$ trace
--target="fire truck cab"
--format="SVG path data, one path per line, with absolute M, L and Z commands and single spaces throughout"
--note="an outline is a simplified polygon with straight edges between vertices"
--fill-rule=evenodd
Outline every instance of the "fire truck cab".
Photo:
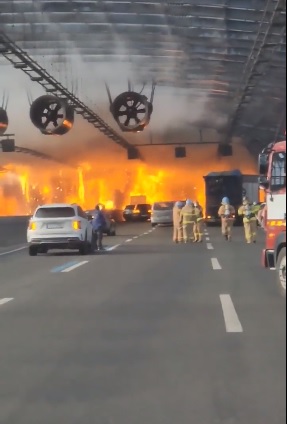
M 276 270 L 276 281 L 282 294 L 286 297 L 286 140 L 270 144 L 265 148 L 259 156 L 259 184 L 261 188 L 264 188 L 266 196 L 266 204 L 264 214 L 264 224 L 266 235 L 265 247 L 262 253 L 262 265 L 267 268 Z

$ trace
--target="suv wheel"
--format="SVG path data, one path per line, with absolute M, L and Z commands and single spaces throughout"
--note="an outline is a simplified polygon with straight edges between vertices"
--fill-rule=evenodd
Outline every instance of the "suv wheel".
M 38 250 L 36 246 L 29 246 L 29 256 L 37 256 Z
M 80 255 L 82 255 L 83 256 L 88 254 L 89 252 L 89 246 L 87 241 L 86 241 L 80 246 L 79 251 Z

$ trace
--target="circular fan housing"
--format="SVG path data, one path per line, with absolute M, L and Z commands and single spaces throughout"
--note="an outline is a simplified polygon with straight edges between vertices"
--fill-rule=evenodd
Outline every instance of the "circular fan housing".
M 113 116 L 116 121 L 122 130 L 123 131 L 129 131 L 133 132 L 142 131 L 146 125 L 148 125 L 152 111 L 152 105 L 147 100 L 146 96 L 140 94 L 135 92 L 129 91 L 130 92 L 125 92 L 116 97 L 112 104 L 110 109 Z
M 5 109 L 1 108 L 0 109 L 0 135 L 3 135 L 6 131 L 8 127 L 9 120 L 8 119 L 7 111 Z
M 37 99 L 33 102 L 30 108 L 30 118 L 32 122 L 43 134 L 48 135 L 63 135 L 67 133 L 73 126 L 74 120 L 74 111 L 72 107 L 68 103 L 66 100 L 60 99 L 58 97 L 49 95 L 43 95 Z

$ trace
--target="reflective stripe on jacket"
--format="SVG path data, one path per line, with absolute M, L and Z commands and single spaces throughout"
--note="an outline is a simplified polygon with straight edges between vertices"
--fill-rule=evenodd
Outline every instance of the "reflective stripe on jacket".
M 181 211 L 181 222 L 184 224 L 182 225 L 196 223 L 197 219 L 199 216 L 199 212 L 194 208 L 190 206 L 185 206 Z

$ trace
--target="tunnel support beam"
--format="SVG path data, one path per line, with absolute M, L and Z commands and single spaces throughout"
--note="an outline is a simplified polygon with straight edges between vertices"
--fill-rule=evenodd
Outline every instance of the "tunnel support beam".
M 270 62 L 275 51 L 282 43 L 282 39 L 284 36 L 284 24 L 276 23 L 276 19 L 280 19 L 280 14 L 284 9 L 283 4 L 283 0 L 276 0 L 274 7 L 271 12 L 271 16 L 267 26 L 265 26 L 265 19 L 269 12 L 268 7 L 269 5 L 274 3 L 268 2 L 264 11 L 262 20 L 259 27 L 254 44 L 244 69 L 242 77 L 235 100 L 233 110 L 230 116 L 227 133 L 224 142 L 229 144 L 240 116 L 242 111 L 242 106 L 246 103 L 248 103 L 247 98 L 250 97 L 253 88 L 252 81 L 256 75 L 257 69 L 256 69 L 260 62 Z M 269 44 L 269 40 L 271 33 L 271 31 L 274 26 L 282 26 L 283 32 L 276 34 L 272 34 L 273 42 Z M 271 55 L 268 59 L 264 59 L 265 50 L 269 48 L 273 49 Z M 274 37 L 276 37 L 277 41 L 276 43 Z
M 76 113 L 80 115 L 98 130 L 117 144 L 127 150 L 134 146 L 121 136 L 98 115 L 88 107 L 72 93 L 60 83 L 18 46 L 2 31 L 0 31 L 0 52 L 14 67 L 14 68 L 22 70 L 27 75 L 28 75 L 31 81 L 39 83 L 43 87 L 45 91 L 63 99 L 68 100 L 73 107 Z

